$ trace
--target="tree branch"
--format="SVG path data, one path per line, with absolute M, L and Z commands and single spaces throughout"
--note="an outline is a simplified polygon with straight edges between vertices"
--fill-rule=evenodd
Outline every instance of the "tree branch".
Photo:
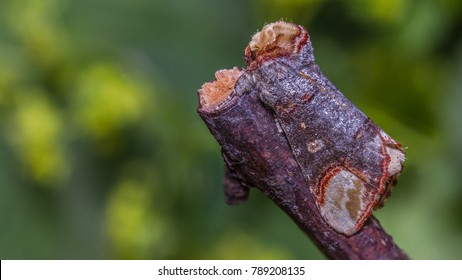
M 209 111 L 200 105 L 198 112 L 222 148 L 225 159 L 229 168 L 235 171 L 242 181 L 250 185 L 255 186 L 287 213 L 293 220 L 313 241 L 326 256 L 333 259 L 408 259 L 407 255 L 393 242 L 392 237 L 388 235 L 374 217 L 368 219 L 361 230 L 353 235 L 348 237 L 335 231 L 324 221 L 316 207 L 315 203 L 284 135 L 279 132 L 273 116 L 263 105 L 256 96 L 256 91 L 235 99 L 225 107 L 215 111 Z
M 385 134 L 367 118 L 325 79 L 317 69 L 311 75 L 321 80 L 315 80 L 303 72 L 290 72 L 295 67 L 306 65 L 306 61 L 315 61 L 306 31 L 300 26 L 280 22 L 266 26 L 263 30 L 274 29 L 263 36 L 255 35 L 246 50 L 246 59 L 249 65 L 246 70 L 235 69 L 218 71 L 214 82 L 206 83 L 199 91 L 199 114 L 220 145 L 226 165 L 225 190 L 227 204 L 236 204 L 248 197 L 249 186 L 255 186 L 287 213 L 298 226 L 309 236 L 326 256 L 333 259 L 408 259 L 407 255 L 396 245 L 374 217 L 369 217 L 372 207 L 382 204 L 401 169 L 403 154 L 398 146 L 391 150 L 385 145 L 400 145 L 391 139 L 362 143 L 360 139 L 379 139 Z M 347 195 L 346 203 L 355 202 L 359 208 L 338 208 L 345 203 L 342 199 L 321 202 L 332 208 L 327 209 L 329 215 L 338 215 L 333 223 L 321 215 L 319 208 L 320 200 L 313 192 L 313 184 L 310 173 L 305 173 L 289 142 L 287 133 L 293 133 L 290 127 L 281 128 L 275 109 L 283 114 L 290 109 L 292 116 L 305 112 L 307 106 L 313 110 L 321 110 L 320 119 L 328 112 L 350 120 L 340 125 L 350 125 L 356 122 L 365 123 L 370 126 L 345 127 L 348 133 L 359 131 L 350 144 L 340 135 L 339 141 L 356 147 L 350 151 L 360 165 L 366 162 L 364 173 L 357 173 L 361 180 L 355 178 L 351 188 L 349 179 L 327 181 L 326 185 L 321 185 L 322 195 L 342 198 L 350 190 L 357 191 L 356 187 L 361 187 L 360 192 L 353 192 L 351 198 Z M 330 131 L 328 127 L 337 125 L 328 122 L 332 119 L 327 117 L 318 128 L 308 121 L 296 123 L 295 129 L 306 129 L 305 125 L 312 125 L 310 133 L 296 135 L 303 144 L 306 137 L 326 135 L 318 141 L 335 142 L 328 139 Z M 320 156 L 321 145 L 308 145 L 309 161 L 304 161 L 305 166 L 318 164 L 318 169 L 327 168 L 321 164 L 329 164 L 339 159 Z M 311 83 L 310 87 L 299 90 L 300 99 L 293 99 L 284 107 L 287 98 L 292 98 L 296 93 L 290 91 L 280 92 L 292 77 L 297 78 L 300 73 L 306 81 L 291 83 Z M 314 96 L 327 96 L 338 98 L 333 104 L 330 99 L 319 104 L 307 105 Z M 356 228 L 347 228 L 345 223 L 360 211 L 366 211 L 362 218 L 355 217 Z M 372 205 L 365 209 L 359 199 L 370 199 Z M 279 101 L 267 91 L 277 87 Z M 360 149 L 376 152 L 365 159 L 361 158 L 366 153 Z M 367 183 L 371 171 L 378 180 Z M 260 80 L 266 72 L 272 80 Z M 269 60 L 275 60 L 280 57 L 277 63 L 263 64 Z M 325 104 L 342 105 L 334 108 Z M 262 100 L 262 93 L 266 94 L 267 100 Z M 269 66 L 280 67 L 273 71 Z M 363 197 L 356 196 L 371 191 Z M 329 177 L 328 174 L 314 179 Z M 281 32 L 276 37 L 274 32 Z M 356 113 L 355 119 L 350 116 Z M 304 60 L 300 60 L 299 52 Z M 346 111 L 344 106 L 350 106 Z M 330 193 L 325 194 L 327 188 Z M 349 178 L 354 175 L 345 175 Z

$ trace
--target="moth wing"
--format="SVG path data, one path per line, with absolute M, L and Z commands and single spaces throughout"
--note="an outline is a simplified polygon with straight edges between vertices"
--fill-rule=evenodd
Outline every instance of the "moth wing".
M 324 77 L 317 65 L 310 65 L 300 72 L 286 67 L 282 71 L 275 69 L 284 76 L 276 76 L 278 81 L 267 80 L 265 85 L 261 85 L 263 100 L 267 99 L 277 118 L 312 193 L 315 197 L 319 211 L 328 224 L 340 233 L 350 235 L 360 230 L 365 220 L 370 216 L 373 209 L 381 205 L 383 201 L 389 194 L 390 187 L 401 170 L 405 155 L 399 144 L 387 135 L 356 107 Z

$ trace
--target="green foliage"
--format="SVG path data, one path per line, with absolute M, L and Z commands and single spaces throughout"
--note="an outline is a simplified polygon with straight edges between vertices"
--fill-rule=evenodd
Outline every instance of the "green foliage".
M 223 172 L 219 147 L 196 113 L 196 92 L 203 82 L 213 79 L 214 70 L 243 64 L 243 51 L 252 34 L 264 24 L 282 18 L 308 27 L 318 63 L 325 73 L 355 104 L 408 149 L 405 169 L 392 196 L 377 214 L 384 227 L 412 258 L 462 258 L 461 188 L 462 142 L 461 94 L 462 56 L 462 6 L 459 1 L 332 1 L 327 0 L 255 1 L 155 1 L 141 0 L 129 1 L 5 0 L 0 3 L 0 215 L 0 258 L 72 258 L 175 259 L 206 258 L 231 259 L 323 258 L 310 241 L 275 205 L 254 190 L 248 202 L 236 207 L 225 206 L 221 189 Z

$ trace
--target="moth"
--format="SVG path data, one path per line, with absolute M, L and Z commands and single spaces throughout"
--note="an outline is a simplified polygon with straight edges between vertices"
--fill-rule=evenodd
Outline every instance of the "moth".
M 306 181 L 307 187 L 315 198 L 317 207 L 324 220 L 336 231 L 349 236 L 360 230 L 373 210 L 382 206 L 402 169 L 405 158 L 405 153 L 400 144 L 388 135 L 344 96 L 324 75 L 315 62 L 312 45 L 307 31 L 300 25 L 280 21 L 264 26 L 262 30 L 253 36 L 245 51 L 245 58 L 248 66 L 238 81 L 234 91 L 251 85 L 240 86 L 240 82 L 253 83 L 252 87 L 258 91 L 259 98 L 274 115 L 281 132 L 285 135 L 294 156 Z

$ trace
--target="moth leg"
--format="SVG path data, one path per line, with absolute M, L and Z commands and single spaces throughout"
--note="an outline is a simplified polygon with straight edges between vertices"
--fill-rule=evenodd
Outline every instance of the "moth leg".
M 226 204 L 231 205 L 236 205 L 247 200 L 249 195 L 249 187 L 242 181 L 234 170 L 225 165 L 224 189 L 225 199 Z
M 224 189 L 225 199 L 226 204 L 231 205 L 236 205 L 241 203 L 247 200 L 249 195 L 250 190 L 248 184 L 244 182 L 238 173 L 232 166 L 232 164 L 224 152 L 222 150 L 222 155 L 225 162 L 224 171 L 224 186 L 223 184 Z

